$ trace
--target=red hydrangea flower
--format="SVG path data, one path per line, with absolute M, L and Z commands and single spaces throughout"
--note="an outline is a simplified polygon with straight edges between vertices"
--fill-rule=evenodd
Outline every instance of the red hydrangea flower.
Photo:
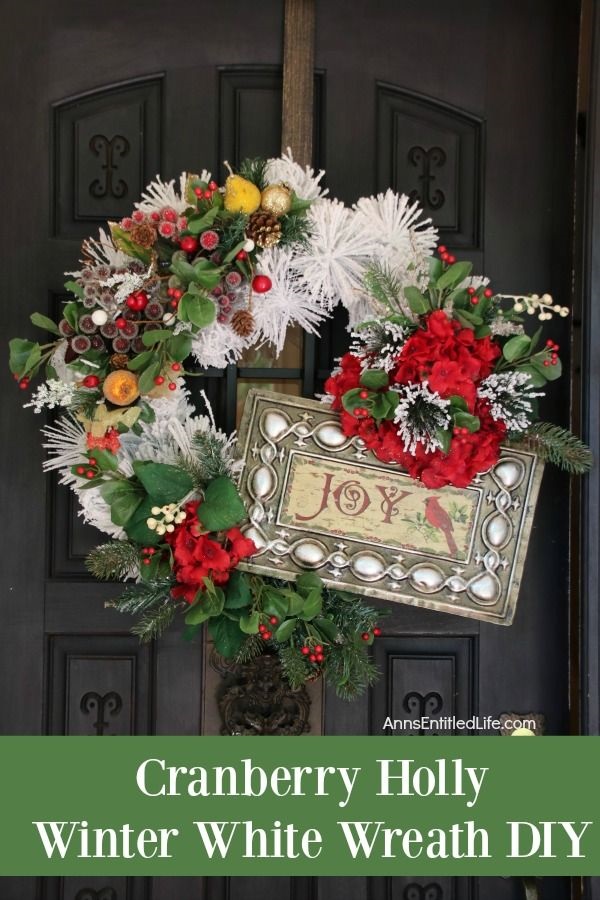
M 253 541 L 244 537 L 239 528 L 233 528 L 226 532 L 224 544 L 204 533 L 198 520 L 197 513 L 201 501 L 192 501 L 185 505 L 186 519 L 176 527 L 172 533 L 167 533 L 165 539 L 171 547 L 173 555 L 173 573 L 177 582 L 171 593 L 173 597 L 185 599 L 191 605 L 199 591 L 205 591 L 205 579 L 210 579 L 215 585 L 224 585 L 229 579 L 230 571 L 237 566 L 240 560 L 256 553 L 257 549 Z
M 347 436 L 359 436 L 382 462 L 401 464 L 413 478 L 421 480 L 428 488 L 437 488 L 450 484 L 460 487 L 467 487 L 476 475 L 489 469 L 498 459 L 500 445 L 506 433 L 504 424 L 491 418 L 487 404 L 477 399 L 477 385 L 490 374 L 502 350 L 490 337 L 476 338 L 473 330 L 448 317 L 444 310 L 436 310 L 423 319 L 423 326 L 415 331 L 402 347 L 395 366 L 390 373 L 390 382 L 398 385 L 427 383 L 430 390 L 436 392 L 445 399 L 458 395 L 464 400 L 470 413 L 480 418 L 480 429 L 473 433 L 453 435 L 448 454 L 440 450 L 426 453 L 422 444 L 417 444 L 414 454 L 406 452 L 395 423 L 385 419 L 378 424 L 370 416 L 358 417 L 343 410 L 342 398 L 346 392 L 359 386 L 362 369 L 360 358 L 349 353 L 342 358 L 339 371 L 325 382 L 325 391 L 333 397 L 332 409 L 340 411 L 341 428 Z

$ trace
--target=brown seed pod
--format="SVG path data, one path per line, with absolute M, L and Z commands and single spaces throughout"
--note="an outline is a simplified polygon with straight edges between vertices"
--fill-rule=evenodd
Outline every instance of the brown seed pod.
M 127 369 L 128 366 L 129 358 L 126 354 L 116 353 L 111 356 L 110 361 L 110 367 L 114 370 L 118 370 Z
M 133 226 L 129 233 L 132 241 L 139 246 L 143 248 L 148 249 L 153 246 L 157 239 L 157 233 L 155 228 L 148 223 L 144 222 Z

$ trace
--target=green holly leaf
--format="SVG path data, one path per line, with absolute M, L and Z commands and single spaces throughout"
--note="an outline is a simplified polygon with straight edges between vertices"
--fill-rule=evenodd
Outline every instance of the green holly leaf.
M 176 466 L 148 461 L 134 461 L 133 466 L 134 472 L 148 494 L 158 506 L 177 502 L 193 490 L 193 482 L 190 476 L 184 471 Z
M 71 301 L 66 303 L 63 309 L 63 316 L 74 330 L 78 331 L 79 312 L 80 308 L 79 304 L 75 301 Z
M 280 621 L 287 617 L 289 609 L 289 599 L 283 592 L 273 587 L 266 590 L 264 595 L 263 606 L 263 610 L 271 616 L 276 616 Z
M 30 315 L 30 318 L 32 324 L 49 332 L 60 336 L 60 332 L 57 325 L 49 318 L 39 313 L 35 312 Z
M 186 231 L 193 235 L 198 235 L 203 231 L 211 227 L 219 214 L 220 210 L 219 206 L 212 206 L 206 212 L 201 215 L 197 215 L 191 216 L 188 220 Z
M 318 590 L 322 591 L 323 587 L 323 581 L 315 572 L 306 572 L 299 575 L 296 581 L 296 586 L 299 592 L 305 597 L 313 590 Z
M 150 363 L 154 360 L 156 360 L 156 354 L 151 349 L 138 354 L 128 362 L 128 369 L 132 371 L 138 371 L 145 368 Z
M 375 391 L 389 385 L 389 375 L 383 369 L 365 369 L 362 373 L 360 379 L 360 383 L 367 389 Z
M 450 430 L 438 428 L 435 433 L 435 435 L 441 446 L 442 452 L 446 455 L 449 451 L 450 447 L 452 438 L 452 434 Z
M 298 623 L 298 618 L 290 618 L 281 623 L 275 632 L 274 637 L 278 642 L 283 643 L 291 637 Z
M 431 306 L 427 298 L 423 295 L 419 289 L 413 286 L 404 287 L 404 294 L 411 310 L 416 315 L 422 315 L 430 311 Z
M 526 335 L 515 335 L 508 340 L 504 345 L 502 350 L 503 356 L 508 362 L 512 362 L 519 358 L 525 357 L 529 352 L 531 344 L 531 339 Z
M 199 626 L 204 622 L 211 618 L 211 613 L 207 611 L 204 605 L 204 596 L 202 593 L 201 598 L 191 607 L 185 617 L 185 623 L 189 626 Z
M 209 620 L 208 629 L 210 634 L 214 642 L 215 648 L 220 655 L 226 658 L 231 658 L 236 655 L 245 639 L 244 633 L 240 630 L 239 623 L 231 620 L 224 616 Z
M 306 621 L 310 621 L 316 617 L 321 615 L 323 602 L 321 590 L 315 590 L 310 591 L 306 599 L 300 618 Z
M 472 263 L 466 261 L 462 261 L 454 264 L 447 268 L 443 274 L 438 278 L 436 286 L 438 290 L 452 289 L 458 285 L 470 275 L 472 268 Z
M 254 634 L 258 633 L 260 618 L 259 611 L 255 611 L 247 615 L 242 615 L 239 620 L 239 629 L 246 634 Z
M 152 517 L 151 508 L 157 504 L 152 498 L 145 496 L 129 520 L 123 527 L 128 537 L 133 541 L 143 546 L 155 546 L 165 539 L 149 528 L 146 523 L 148 518 Z
M 314 620 L 312 624 L 314 625 L 325 638 L 333 643 L 338 639 L 340 633 L 338 627 L 330 618 L 320 617 Z
M 172 335 L 169 341 L 166 345 L 166 350 L 170 358 L 177 362 L 183 362 L 189 355 L 191 351 L 192 337 L 190 333 L 186 332 L 182 332 L 177 335 Z
M 96 461 L 98 468 L 103 471 L 117 471 L 119 467 L 119 463 L 117 458 L 114 453 L 98 448 L 92 451 L 93 457 Z
M 429 276 L 431 282 L 436 283 L 444 271 L 442 262 L 439 258 L 435 256 L 431 256 L 428 260 Z
M 187 292 L 182 297 L 179 303 L 178 310 L 178 316 L 183 321 L 188 321 L 200 328 L 206 327 L 214 321 L 216 316 L 216 307 L 212 300 L 191 292 Z
M 161 372 L 161 362 L 155 358 L 154 361 L 146 365 L 146 367 L 139 378 L 138 386 L 141 394 L 147 394 L 151 392 L 155 386 L 154 380 Z M 154 351 L 150 351 L 153 357 L 155 357 Z
M 9 341 L 9 365 L 11 372 L 21 377 L 29 373 L 35 367 L 36 359 L 38 364 L 41 357 L 41 350 L 39 344 L 26 340 L 16 338 Z
M 473 433 L 479 430 L 480 426 L 480 422 L 479 418 L 461 410 L 457 410 L 453 415 L 453 422 L 455 427 L 467 428 L 470 433 Z
M 171 338 L 173 334 L 172 330 L 162 329 L 154 329 L 143 333 L 142 337 L 142 341 L 146 347 L 151 347 L 156 344 L 161 343 Z
M 64 283 L 64 288 L 71 293 L 75 294 L 79 299 L 83 299 L 84 293 L 83 286 L 72 280 L 70 280 Z
M 248 580 L 244 574 L 238 570 L 233 570 L 230 575 L 226 590 L 225 609 L 236 609 L 245 607 L 250 605 L 252 598 Z
M 204 499 L 198 508 L 198 518 L 203 527 L 210 532 L 215 532 L 228 529 L 242 522 L 247 517 L 246 509 L 234 483 L 228 476 L 220 476 L 209 483 L 205 491 Z
M 104 482 L 100 489 L 101 496 L 110 507 L 111 511 L 111 519 L 114 524 L 125 528 L 142 502 L 143 494 L 139 487 L 130 480 L 122 480 L 112 480 Z

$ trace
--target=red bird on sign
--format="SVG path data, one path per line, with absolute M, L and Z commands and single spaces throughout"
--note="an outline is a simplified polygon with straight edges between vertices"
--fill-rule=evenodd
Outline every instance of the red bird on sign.
M 455 555 L 458 549 L 453 536 L 453 525 L 449 515 L 445 509 L 441 506 L 437 497 L 430 497 L 426 499 L 425 518 L 429 524 L 443 532 L 451 555 Z

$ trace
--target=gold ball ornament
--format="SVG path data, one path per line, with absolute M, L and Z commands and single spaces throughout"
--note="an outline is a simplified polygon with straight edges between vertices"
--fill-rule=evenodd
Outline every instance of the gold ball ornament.
M 292 203 L 291 191 L 285 184 L 274 184 L 268 186 L 262 191 L 261 198 L 261 209 L 277 217 L 281 217 L 290 211 Z
M 138 376 L 134 373 L 125 369 L 119 369 L 110 373 L 105 379 L 103 385 L 103 391 L 104 395 L 109 402 L 117 406 L 128 406 L 134 402 L 140 395 L 138 380 Z

